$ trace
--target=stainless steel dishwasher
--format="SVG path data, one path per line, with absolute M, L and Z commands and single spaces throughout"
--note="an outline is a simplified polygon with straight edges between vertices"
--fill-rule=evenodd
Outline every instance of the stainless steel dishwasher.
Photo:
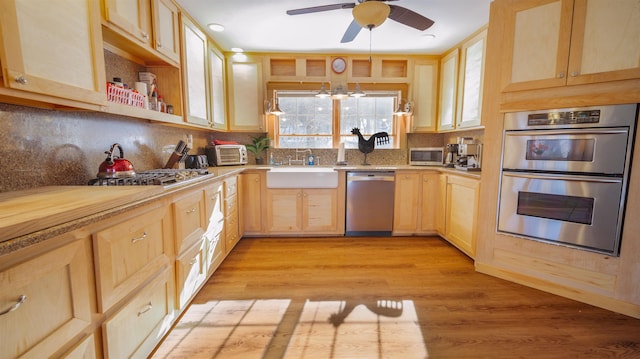
M 394 198 L 395 173 L 392 171 L 355 171 L 347 173 L 346 208 L 346 221 L 345 236 L 390 236 L 393 228 Z

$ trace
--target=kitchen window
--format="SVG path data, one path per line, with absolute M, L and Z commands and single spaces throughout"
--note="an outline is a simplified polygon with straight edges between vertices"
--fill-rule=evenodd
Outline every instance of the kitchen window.
M 398 127 L 394 112 L 400 95 L 400 91 L 382 91 L 378 92 L 368 91 L 365 97 L 325 98 L 316 97 L 314 91 L 275 91 L 279 105 L 285 114 L 278 116 L 274 116 L 274 136 L 276 147 L 281 148 L 336 148 L 340 142 L 345 142 L 345 148 L 357 148 L 357 137 L 350 132 L 355 127 L 359 128 L 362 135 L 366 138 L 378 132 L 387 132 L 390 140 L 389 144 L 381 145 L 375 148 L 398 148 Z

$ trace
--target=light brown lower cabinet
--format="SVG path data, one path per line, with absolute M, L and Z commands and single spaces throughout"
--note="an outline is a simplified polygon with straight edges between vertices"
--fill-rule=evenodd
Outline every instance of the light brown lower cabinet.
M 118 311 L 107 318 L 103 325 L 103 339 L 105 346 L 105 357 L 110 359 L 121 358 L 146 358 L 157 344 L 159 340 L 169 329 L 175 319 L 174 300 L 175 296 L 173 267 L 169 267 L 154 278 L 150 283 L 146 285 Z
M 146 358 L 239 239 L 237 175 L 182 190 L 27 248 L 0 257 L 0 359 L 61 357 L 70 358 Z
M 444 228 L 443 237 L 472 258 L 475 256 L 475 250 L 477 230 L 477 218 L 479 199 L 479 180 L 455 175 L 447 175 L 444 177 L 446 182 L 444 196 L 445 203 L 444 214 Z
M 337 189 L 267 189 L 266 194 L 266 229 L 269 234 L 336 234 L 344 231 L 344 228 L 339 228 L 340 218 L 338 211 L 339 203 Z
M 394 214 L 393 235 L 434 234 L 436 230 L 436 214 L 438 206 L 439 186 L 439 173 L 435 172 L 409 171 L 397 171 L 395 181 Z
M 89 238 L 84 238 L 32 256 L 24 257 L 24 253 L 11 254 L 0 261 L 0 359 L 24 357 L 33 358 L 47 358 L 69 346 L 78 337 L 92 324 L 92 309 L 90 304 L 93 299 L 90 276 L 93 272 L 91 264 L 90 245 Z M 51 242 L 59 242 L 56 238 Z

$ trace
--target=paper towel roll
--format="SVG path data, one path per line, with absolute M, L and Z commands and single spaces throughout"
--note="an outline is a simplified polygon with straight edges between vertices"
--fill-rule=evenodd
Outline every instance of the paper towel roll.
M 344 142 L 341 142 L 339 145 L 338 150 L 337 161 L 338 163 L 345 162 L 345 146 Z
M 147 84 L 144 82 L 135 82 L 134 85 L 134 89 L 138 92 L 140 93 L 148 96 L 148 91 Z

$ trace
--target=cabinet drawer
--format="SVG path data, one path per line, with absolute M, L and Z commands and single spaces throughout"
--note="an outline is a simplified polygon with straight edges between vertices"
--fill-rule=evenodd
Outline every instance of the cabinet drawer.
M 92 334 L 83 340 L 70 351 L 64 355 L 64 359 L 87 359 L 98 358 L 96 350 L 96 343 L 95 338 L 93 334 Z
M 223 232 L 219 232 L 215 234 L 208 234 L 206 239 L 207 243 L 207 253 L 206 262 L 207 272 L 209 276 L 222 262 L 224 258 L 225 252 L 225 235 Z
M 237 196 L 233 196 L 226 199 L 225 200 L 225 216 L 229 216 L 237 213 L 237 208 L 238 204 L 237 200 Z
M 231 196 L 235 195 L 237 192 L 237 177 L 233 176 L 235 177 L 230 177 L 225 179 L 224 182 L 224 194 L 225 198 L 229 198 Z
M 202 238 L 206 228 L 205 209 L 203 190 L 198 190 L 176 200 L 173 205 L 174 213 L 176 249 L 177 253 L 181 253 Z
M 224 218 L 224 209 L 222 183 L 216 183 L 212 185 L 205 188 L 205 197 L 206 219 L 210 228 L 213 223 L 215 225 Z
M 206 279 L 207 270 L 205 265 L 206 247 L 207 241 L 202 240 L 190 248 L 183 254 L 177 258 L 176 266 L 177 274 L 177 282 L 178 306 L 180 309 L 184 308 L 191 298 L 195 295 L 202 284 Z
M 15 309 L 0 316 L 0 358 L 14 358 L 20 356 L 35 358 L 49 357 L 91 324 L 90 293 L 91 288 L 88 276 L 91 272 L 90 255 L 87 249 L 89 239 L 77 241 L 56 249 L 12 267 L 0 270 L 0 312 L 12 307 Z M 24 300 L 20 301 L 21 296 Z
M 135 213 L 127 214 L 125 218 L 133 218 L 120 222 L 114 221 L 108 229 L 96 233 L 94 248 L 96 252 L 96 261 L 99 310 L 104 312 L 170 262 L 168 244 L 171 238 L 164 238 L 170 235 L 170 219 L 168 211 L 163 207 L 138 215 Z
M 169 328 L 171 322 L 174 318 L 174 283 L 172 266 L 155 278 L 121 309 L 103 323 L 103 330 L 106 358 L 146 358 Z

